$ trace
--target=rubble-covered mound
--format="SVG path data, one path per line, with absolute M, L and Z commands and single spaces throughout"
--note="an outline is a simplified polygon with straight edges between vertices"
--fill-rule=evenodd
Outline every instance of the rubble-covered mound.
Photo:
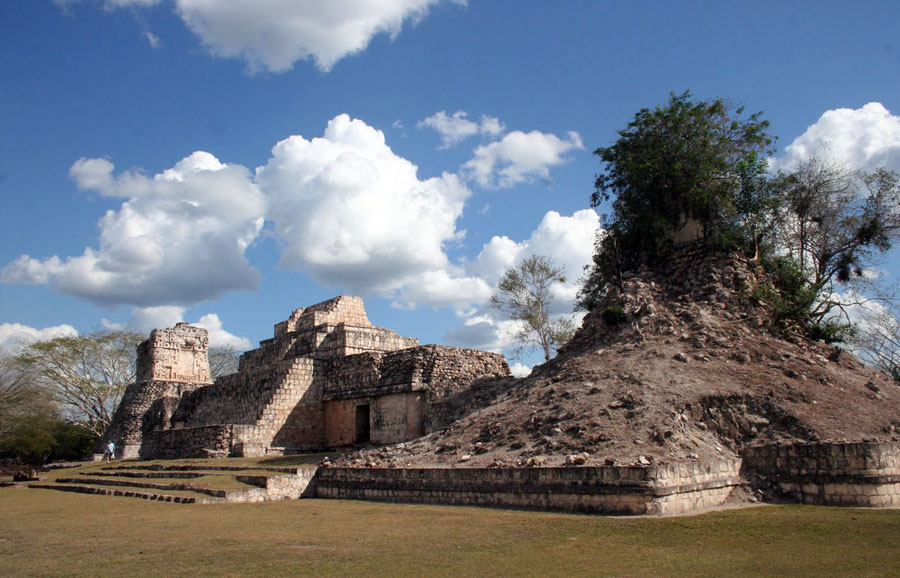
M 900 387 L 883 374 L 867 367 L 848 352 L 795 335 L 785 328 L 771 326 L 767 305 L 752 298 L 752 289 L 767 279 L 754 263 L 739 255 L 715 254 L 697 245 L 677 249 L 654 270 L 625 275 L 622 291 L 611 294 L 585 318 L 580 330 L 552 361 L 535 368 L 529 377 L 511 382 L 507 390 L 443 430 L 398 446 L 367 450 L 341 458 L 340 465 L 403 467 L 518 467 L 562 465 L 660 464 L 738 455 L 744 446 L 783 441 L 827 441 L 900 440 Z

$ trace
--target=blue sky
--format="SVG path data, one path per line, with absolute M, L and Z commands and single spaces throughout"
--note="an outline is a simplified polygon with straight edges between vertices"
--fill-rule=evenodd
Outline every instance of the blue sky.
M 485 303 L 503 268 L 532 253 L 549 254 L 566 266 L 570 282 L 555 288 L 557 310 L 569 309 L 599 218 L 588 202 L 599 166 L 591 151 L 612 142 L 638 109 L 666 102 L 669 92 L 690 89 L 700 98 L 726 97 L 768 118 L 779 141 L 775 162 L 782 167 L 824 146 L 856 168 L 900 167 L 900 6 L 895 2 L 683 2 L 356 0 L 343 2 L 234 0 L 12 0 L 0 10 L 0 346 L 20 338 L 122 326 L 142 331 L 183 320 L 205 324 L 219 343 L 253 346 L 294 309 L 344 292 L 363 295 L 372 321 L 427 342 L 505 350 L 509 326 Z M 890 280 L 900 272 L 896 251 L 882 264 Z

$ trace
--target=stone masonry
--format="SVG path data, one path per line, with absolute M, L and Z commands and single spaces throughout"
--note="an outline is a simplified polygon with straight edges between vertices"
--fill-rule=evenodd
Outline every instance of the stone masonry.
M 367 443 L 395 443 L 418 437 L 441 425 L 431 419 L 429 408 L 448 396 L 476 387 L 486 381 L 509 376 L 509 369 L 503 355 L 434 345 L 418 346 L 418 341 L 370 324 L 360 297 L 340 296 L 322 303 L 295 310 L 288 319 L 275 325 L 274 336 L 241 356 L 237 373 L 210 381 L 206 330 L 179 323 L 175 328 L 155 330 L 138 348 L 138 379 L 126 392 L 103 441 L 116 441 L 124 457 L 161 458 L 237 455 L 250 456 L 321 449 Z
M 144 435 L 149 431 L 167 428 L 170 416 L 184 394 L 212 383 L 208 361 L 208 335 L 206 330 L 179 322 L 174 328 L 157 329 L 151 332 L 150 338 L 138 345 L 137 381 L 128 386 L 113 416 L 111 423 L 99 445 L 103 448 L 110 439 L 116 443 L 118 456 L 125 458 L 138 457 Z

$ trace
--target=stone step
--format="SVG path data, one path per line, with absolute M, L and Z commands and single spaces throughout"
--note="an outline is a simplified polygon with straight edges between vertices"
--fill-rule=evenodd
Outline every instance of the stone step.
M 43 489 L 90 494 L 111 496 L 141 498 L 147 500 L 167 502 L 192 504 L 197 503 L 211 503 L 224 502 L 224 499 L 212 498 L 201 498 L 190 496 L 182 496 L 151 492 L 144 492 L 120 489 L 97 487 L 85 485 L 69 484 L 29 484 L 29 488 Z
M 98 477 L 129 477 L 136 478 L 159 479 L 171 478 L 180 479 L 190 479 L 202 477 L 207 474 L 200 472 L 188 472 L 178 471 L 156 472 L 124 470 L 110 472 L 104 471 L 92 472 L 88 475 Z
M 226 498 L 229 492 L 228 490 L 207 488 L 197 486 L 190 484 L 177 483 L 169 484 L 156 483 L 127 480 L 110 479 L 83 477 L 75 478 L 60 478 L 55 481 L 59 484 L 70 484 L 83 485 L 88 484 L 92 486 L 106 486 L 136 488 L 177 491 L 186 491 L 195 492 L 218 498 Z

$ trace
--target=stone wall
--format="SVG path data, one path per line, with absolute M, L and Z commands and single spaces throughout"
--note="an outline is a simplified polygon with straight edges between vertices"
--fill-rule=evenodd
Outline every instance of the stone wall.
M 136 381 L 170 381 L 203 384 L 212 383 L 208 361 L 208 334 L 205 329 L 192 326 L 186 323 L 178 323 L 174 328 L 156 329 L 151 332 L 150 338 L 138 345 L 137 374 Z
M 408 391 L 428 390 L 430 402 L 471 388 L 477 380 L 509 376 L 509 367 L 504 357 L 499 354 L 434 345 L 429 345 L 385 353 L 367 353 L 335 359 L 327 375 L 325 385 L 325 400 L 334 400 L 376 396 Z
M 170 416 L 183 394 L 190 392 L 201 386 L 197 384 L 166 381 L 148 381 L 129 384 L 114 413 L 111 422 L 98 446 L 101 452 L 109 441 L 113 441 L 117 447 L 117 458 L 137 458 L 145 431 L 168 427 Z
M 327 447 L 344 447 L 358 442 L 357 406 L 368 406 L 368 426 L 369 438 L 365 441 L 377 444 L 393 444 L 420 437 L 426 433 L 425 420 L 426 409 L 425 393 L 420 391 L 392 394 L 375 397 L 329 401 L 325 402 L 326 443 Z
M 613 514 L 674 514 L 719 505 L 741 481 L 739 474 L 740 460 L 724 459 L 706 463 L 676 464 L 648 467 L 615 466 L 556 468 L 434 468 L 395 469 L 377 468 L 319 468 L 315 482 L 317 498 L 357 499 L 396 502 L 487 506 Z
M 881 507 L 900 507 L 900 442 L 860 442 L 856 443 L 804 443 L 751 447 L 744 451 L 744 470 L 749 474 L 760 476 L 773 483 L 799 501 L 809 504 Z
M 309 331 L 318 326 L 324 324 L 336 325 L 342 323 L 360 326 L 371 326 L 366 314 L 363 301 L 360 297 L 342 295 L 309 307 L 295 309 L 288 319 L 275 325 L 274 333 L 276 338 L 291 332 L 302 332 Z
M 202 427 L 153 431 L 146 434 L 140 452 L 140 459 L 173 459 L 196 458 L 218 458 L 227 457 L 231 454 L 232 434 L 232 425 L 214 425 Z

